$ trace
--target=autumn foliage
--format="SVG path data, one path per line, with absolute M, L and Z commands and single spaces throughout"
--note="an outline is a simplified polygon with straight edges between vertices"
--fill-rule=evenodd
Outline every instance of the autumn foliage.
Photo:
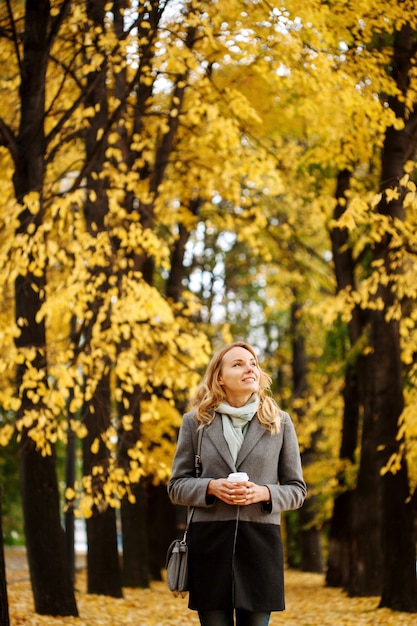
M 328 584 L 345 588 L 353 595 L 381 595 L 381 606 L 416 612 L 415 537 L 417 471 L 416 282 L 417 185 L 416 62 L 417 14 L 415 2 L 216 0 L 113 0 L 8 0 L 0 6 L 0 165 L 1 206 L 0 225 L 0 444 L 5 447 L 18 440 L 26 540 L 37 611 L 73 615 L 76 611 L 71 581 L 61 573 L 67 571 L 61 509 L 86 519 L 89 544 L 88 590 L 92 593 L 122 595 L 122 581 L 115 575 L 104 582 L 102 557 L 118 571 L 115 511 L 120 509 L 126 554 L 136 556 L 122 575 L 142 587 L 161 573 L 163 545 L 158 545 L 158 563 L 149 564 L 148 538 L 163 536 L 151 521 L 156 500 L 167 532 L 169 518 L 158 490 L 167 481 L 181 415 L 213 349 L 228 340 L 244 338 L 258 346 L 261 362 L 273 377 L 277 400 L 295 419 L 309 485 L 309 503 L 288 529 L 294 563 L 315 571 L 328 561 Z M 73 442 L 76 454 L 74 481 L 58 482 L 55 452 Z M 65 592 L 51 610 L 43 590 L 65 578 Z

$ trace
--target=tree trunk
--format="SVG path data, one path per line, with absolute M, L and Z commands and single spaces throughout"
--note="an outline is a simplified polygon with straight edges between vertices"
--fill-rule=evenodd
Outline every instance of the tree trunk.
M 155 551 L 149 552 L 149 542 L 157 525 L 156 518 L 147 516 L 147 498 L 146 487 L 141 483 L 130 486 L 136 501 L 131 503 L 127 497 L 123 498 L 121 508 L 123 547 L 123 583 L 132 587 L 147 587 L 151 578 L 160 578 L 164 559 L 159 555 L 155 564 Z M 178 116 L 169 116 L 168 121 L 169 131 L 162 134 L 157 148 L 153 165 L 148 164 L 141 153 L 131 146 L 126 124 L 121 124 L 119 128 L 121 150 L 126 156 L 126 161 L 130 170 L 137 171 L 141 179 L 148 180 L 150 202 L 141 202 L 130 192 L 125 193 L 125 206 L 128 216 L 139 212 L 142 226 L 146 229 L 152 229 L 154 225 L 154 204 L 174 147 L 179 123 Z M 148 112 L 149 102 L 153 87 L 149 81 L 140 81 L 144 75 L 148 76 L 155 53 L 155 39 L 164 8 L 159 2 L 152 2 L 148 7 L 139 7 L 138 34 L 140 57 L 137 75 L 137 85 L 129 87 L 136 89 L 132 136 L 136 137 L 142 134 Z M 118 457 L 120 465 L 127 471 L 130 459 L 128 453 L 140 439 L 140 404 L 143 394 L 139 386 L 134 386 L 132 393 L 123 392 L 123 399 L 118 408 L 119 424 L 125 414 L 133 418 L 132 429 L 127 432 L 120 428 Z M 182 273 L 179 257 L 183 255 L 185 245 L 190 233 L 184 228 L 180 226 L 181 235 L 173 253 L 173 263 L 167 285 L 167 297 L 179 298 L 179 277 Z M 152 286 L 154 266 L 153 260 L 145 251 L 133 250 L 130 256 L 131 266 L 136 274 L 140 272 L 147 283 Z M 172 94 L 173 108 L 181 110 L 184 98 L 187 73 L 178 77 Z M 113 9 L 116 35 L 120 41 L 125 37 L 124 24 L 119 2 L 114 4 Z M 127 92 L 127 75 L 123 69 L 116 77 L 115 85 L 116 97 Z M 194 44 L 196 29 L 190 26 L 187 36 L 186 45 L 191 48 Z
M 73 585 L 75 581 L 75 519 L 73 505 L 72 501 L 67 500 L 65 514 L 65 529 L 69 571 Z M 75 489 L 76 465 L 76 436 L 69 423 L 67 430 L 67 438 L 65 468 L 65 482 L 66 488 Z M 69 419 L 75 418 L 69 412 L 69 407 L 70 403 L 68 403 L 68 415 Z M 74 393 L 70 391 L 70 399 Z
M 316 521 L 319 505 L 317 497 L 309 495 L 304 505 L 299 511 L 301 560 L 300 567 L 303 572 L 323 573 L 323 567 L 321 530 L 319 529 Z M 315 457 L 314 448 L 302 454 L 302 460 L 304 467 L 308 467 Z
M 96 502 L 93 508 L 93 516 L 86 520 L 87 537 L 88 593 L 122 598 L 121 576 L 117 542 L 117 528 L 115 511 L 106 500 L 105 485 L 108 478 L 110 455 L 106 440 L 111 418 L 110 368 L 109 359 L 104 350 L 100 350 L 102 354 L 94 366 L 96 370 L 86 372 L 87 377 L 94 377 L 95 386 L 91 400 L 85 402 L 83 409 L 83 420 L 89 433 L 83 442 L 84 475 L 92 477 L 92 492 Z M 101 45 L 101 38 L 105 31 L 106 0 L 88 0 L 86 4 L 88 18 L 94 26 L 94 44 L 97 54 L 102 54 L 101 64 L 87 76 L 86 106 L 96 110 L 85 133 L 86 153 L 86 188 L 85 216 L 88 232 L 97 242 L 102 234 L 107 234 L 108 225 L 106 221 L 108 214 L 107 180 L 101 175 L 106 158 L 108 114 L 107 89 L 107 56 Z M 91 284 L 95 286 L 98 275 L 105 280 L 99 280 L 91 307 L 93 313 L 84 330 L 85 351 L 96 349 L 95 339 L 108 330 L 110 319 L 110 304 L 105 300 L 109 287 L 109 278 L 112 274 L 112 256 L 110 252 L 107 257 L 103 256 L 96 267 L 91 266 Z M 91 450 L 92 442 L 98 442 L 97 449 Z
M 89 594 L 105 595 L 110 597 L 119 598 L 123 597 L 121 583 L 121 576 L 118 555 L 116 520 L 115 510 L 109 506 L 104 510 L 98 511 L 95 509 L 92 517 L 86 520 L 86 526 L 88 547 L 87 558 L 88 580 L 87 590 Z
M 318 509 L 317 496 L 310 495 L 304 505 L 298 512 L 300 529 L 301 563 L 302 571 L 321 573 L 323 568 L 322 559 L 321 532 L 315 521 Z M 307 378 L 307 363 L 305 349 L 305 341 L 300 326 L 301 305 L 297 301 L 297 293 L 295 292 L 295 301 L 291 309 L 291 322 L 293 385 L 294 389 L 293 394 L 295 398 L 301 399 L 307 396 L 308 387 Z M 316 454 L 315 447 L 317 439 L 317 433 L 313 433 L 309 448 L 303 451 L 302 456 L 303 465 L 307 467 L 313 462 Z M 296 412 L 300 421 L 305 420 L 305 409 L 298 408 Z
M 333 587 L 342 587 L 348 589 L 350 585 L 352 571 L 355 569 L 353 563 L 355 559 L 359 558 L 360 550 L 356 550 L 354 556 L 352 552 L 352 529 L 357 492 L 347 487 L 344 473 L 342 471 L 337 478 L 342 492 L 335 498 L 329 533 L 329 549 L 328 564 L 326 576 L 326 584 Z M 358 443 L 358 432 L 360 401 L 358 380 L 359 376 L 358 369 L 362 369 L 362 358 L 358 357 L 355 363 L 348 364 L 346 368 L 344 390 L 343 388 L 344 408 L 341 445 L 338 457 L 343 461 L 354 462 L 355 453 Z
M 143 485 L 143 479 L 129 486 L 135 501 L 131 502 L 126 495 L 122 500 L 121 505 L 122 539 L 123 543 L 123 564 L 122 575 L 124 586 L 148 588 L 150 579 L 148 557 L 148 549 L 149 545 L 147 533 L 146 512 L 146 496 Z M 139 386 L 134 385 L 131 394 L 124 389 L 123 402 L 119 403 L 119 423 L 121 423 L 124 414 L 130 415 L 132 419 L 130 430 L 119 429 L 118 438 L 118 462 L 128 476 L 130 461 L 129 451 L 134 449 L 141 436 L 141 425 L 140 421 L 141 411 L 140 405 L 142 394 Z M 118 386 L 123 390 L 123 382 Z
M 395 273 L 401 271 L 398 267 L 401 250 L 395 247 L 389 235 L 385 235 L 375 246 L 373 258 L 384 268 L 388 281 L 381 285 L 377 294 L 384 304 L 383 310 L 371 312 L 371 336 L 373 375 L 374 418 L 377 424 L 377 443 L 380 456 L 382 522 L 381 526 L 382 548 L 382 590 L 380 606 L 399 611 L 417 612 L 416 557 L 412 513 L 408 500 L 410 496 L 407 463 L 400 448 L 404 443 L 403 436 L 399 435 L 399 420 L 404 404 L 399 322 L 394 319 L 387 319 L 386 313 L 396 301 L 395 282 Z M 399 183 L 404 173 L 404 164 L 415 149 L 417 136 L 416 129 L 416 112 L 406 112 L 404 98 L 391 97 L 388 102 L 396 115 L 404 120 L 404 128 L 398 131 L 393 126 L 387 129 L 384 144 L 381 174 L 381 189 L 393 188 L 400 189 L 399 197 L 389 202 L 383 192 L 378 209 L 380 213 L 394 220 L 404 221 L 403 192 Z M 392 60 L 393 76 L 401 92 L 404 96 L 409 86 L 415 50 L 415 33 L 407 24 L 396 35 L 394 45 L 394 55 Z M 389 459 L 397 455 L 400 464 L 392 471 L 386 471 Z
M 177 535 L 177 514 L 176 507 L 170 502 L 165 484 L 153 485 L 149 479 L 146 489 L 147 495 L 148 536 L 149 538 L 149 563 L 152 580 L 162 580 L 162 570 L 165 566 L 166 552 L 168 547 L 171 542 Z
M 39 414 L 46 415 L 41 401 L 21 390 L 22 383 L 32 370 L 42 374 L 42 379 L 37 382 L 48 390 L 49 385 L 47 373 L 45 327 L 43 321 L 37 321 L 37 315 L 43 302 L 46 267 L 44 272 L 36 276 L 30 273 L 17 277 L 15 285 L 15 314 L 20 333 L 16 340 L 17 349 L 28 355 L 32 350 L 34 355 L 30 363 L 25 358 L 17 370 L 17 395 L 22 397 L 22 403 L 17 415 L 17 424 L 21 423 L 20 470 L 24 523 L 29 566 L 36 611 L 40 614 L 77 616 L 77 609 L 68 567 L 64 534 L 60 521 L 59 498 L 54 454 L 43 456 L 29 436 L 27 427 L 21 424 L 26 415 L 32 415 L 34 425 Z M 47 0 L 27 0 L 23 44 L 23 60 L 21 66 L 20 107 L 21 116 L 19 130 L 14 152 L 15 165 L 14 184 L 17 199 L 23 203 L 25 195 L 32 191 L 39 194 L 38 210 L 34 215 L 26 209 L 22 210 L 18 232 L 24 235 L 37 230 L 42 225 L 42 192 L 45 157 L 44 117 L 46 68 L 48 59 L 48 32 L 50 4 Z
M 52 448 L 51 452 L 44 456 L 29 436 L 28 429 L 24 427 L 21 433 L 19 456 L 19 463 L 25 535 L 29 566 L 36 611 L 41 614 L 58 615 L 78 615 L 67 556 L 64 532 L 61 526 L 59 493 L 57 480 L 55 455 Z M 36 356 L 30 366 L 38 371 L 46 372 L 45 344 L 43 324 L 38 325 L 35 320 L 35 315 L 40 305 L 38 294 L 33 288 L 37 279 L 32 281 L 30 286 L 22 287 L 26 280 L 31 281 L 31 275 L 17 278 L 16 315 L 18 319 L 27 319 L 28 323 L 16 341 L 17 348 L 35 347 Z M 22 393 L 22 405 L 17 416 L 18 423 L 27 413 L 36 415 L 43 408 Z M 19 390 L 25 375 L 27 365 L 20 365 L 17 374 L 17 385 Z M 49 382 L 44 378 L 45 389 Z
M 329 539 L 329 551 L 326 576 L 326 584 L 331 587 L 347 587 L 349 583 L 350 569 L 350 532 L 354 493 L 352 490 L 346 490 L 335 498 L 330 526 Z
M 412 510 L 408 502 L 410 494 L 406 459 L 402 457 L 399 469 L 383 473 L 380 479 L 381 489 L 382 523 L 381 527 L 382 545 L 382 589 L 380 607 L 387 607 L 393 610 L 408 612 L 417 612 L 417 593 L 415 547 Z M 377 444 L 380 456 L 380 466 L 384 471 L 392 455 L 401 455 L 400 448 L 404 438 L 398 436 L 398 421 L 403 408 L 402 369 L 400 354 L 400 343 L 398 322 L 385 320 L 385 310 L 381 312 L 374 312 L 372 316 L 372 335 L 374 375 L 375 416 L 378 432 Z M 391 295 L 384 289 L 384 300 L 387 309 L 389 305 Z
M 329 533 L 329 547 L 328 564 L 326 576 L 326 584 L 333 587 L 349 588 L 352 566 L 352 533 L 353 513 L 355 505 L 356 492 L 346 486 L 345 473 L 339 473 L 338 482 L 342 492 L 335 498 Z M 354 462 L 355 453 L 358 443 L 359 397 L 357 363 L 347 366 L 343 393 L 344 403 L 344 409 L 342 431 L 342 437 L 339 456 L 342 461 Z
M 2 519 L 2 490 L 0 484 L 0 626 L 9 626 L 10 622 L 9 619 L 8 596 L 7 591 L 6 576 L 6 572 L 4 554 L 3 536 Z
M 408 503 L 409 487 L 406 459 L 402 458 L 399 469 L 394 472 L 388 471 L 381 476 L 382 528 L 382 590 L 380 606 L 399 611 L 417 612 L 417 593 L 415 547 L 412 511 Z M 393 454 L 400 454 L 402 439 L 398 437 L 398 420 L 403 407 L 401 368 L 398 322 L 386 322 L 383 312 L 374 312 L 372 325 L 374 354 L 375 414 L 378 431 L 378 448 L 380 452 L 381 467 L 384 468 Z
M 155 49 L 154 45 L 162 12 L 156 1 L 148 6 L 138 6 L 137 31 L 140 53 L 135 85 L 128 85 L 127 69 L 122 69 L 115 77 L 115 96 L 122 100 L 127 92 L 134 89 L 136 100 L 131 118 L 132 125 L 123 123 L 118 126 L 119 145 L 129 170 L 138 172 L 138 176 L 144 178 L 149 175 L 148 165 L 143 165 L 144 159 L 131 145 L 131 136 L 140 136 L 143 131 L 153 90 L 153 82 L 140 80 L 152 66 Z M 123 586 L 144 588 L 148 587 L 150 578 L 148 558 L 148 541 L 146 515 L 146 496 L 142 480 L 128 486 L 135 501 L 131 501 L 125 495 L 121 502 L 121 525 L 123 550 L 122 573 Z M 129 451 L 134 448 L 141 437 L 141 410 L 142 390 L 139 385 L 133 385 L 132 391 L 127 391 L 123 382 L 119 380 L 117 385 L 124 395 L 118 405 L 118 464 L 128 475 L 130 462 Z M 120 42 L 126 37 L 126 24 L 123 16 L 124 10 L 124 2 L 115 2 L 113 7 L 116 36 Z M 136 218 L 138 201 L 133 191 L 125 190 L 124 203 L 127 215 L 127 229 L 131 220 Z M 136 274 L 145 269 L 143 263 L 143 254 L 136 249 L 126 255 L 129 259 L 129 265 Z M 132 419 L 130 430 L 124 430 L 122 423 L 125 414 Z M 118 346 L 119 353 L 129 348 L 127 339 Z M 152 263 L 144 273 L 152 283 Z M 125 108 L 121 115 L 125 116 L 130 113 Z M 152 221 L 146 226 L 152 228 Z M 137 159 L 142 163 L 138 168 Z M 121 280 L 125 272 L 121 272 Z
M 130 502 L 125 498 L 122 500 L 121 509 L 123 548 L 123 584 L 128 587 L 135 587 L 148 588 L 150 580 L 149 555 L 149 543 L 147 522 L 146 515 L 146 495 L 143 484 L 143 479 L 137 484 L 132 486 L 131 490 L 135 498 L 135 503 Z
M 326 583 L 331 587 L 345 586 L 349 583 L 350 561 L 351 529 L 352 510 L 354 495 L 352 491 L 346 491 L 345 476 L 341 473 L 338 477 L 338 482 L 341 489 L 340 495 L 336 496 L 330 525 L 328 565 L 326 576 Z M 344 402 L 344 411 L 342 429 L 342 437 L 339 457 L 342 461 L 346 459 L 353 463 L 354 456 L 358 441 L 359 403 L 356 370 L 356 364 L 347 365 L 343 394 Z M 341 291 L 348 286 L 354 286 L 354 265 L 349 243 L 347 230 L 336 227 L 330 231 L 337 291 Z M 336 192 L 337 204 L 333 215 L 336 220 L 340 218 L 346 208 L 346 193 L 350 187 L 351 172 L 346 169 L 338 173 Z M 354 338 L 349 336 L 353 344 Z
M 381 552 L 381 505 L 379 475 L 379 466 L 377 458 L 377 426 L 371 401 L 372 397 L 371 391 L 364 390 L 367 401 L 363 408 L 363 417 L 360 464 L 356 488 L 354 494 L 350 516 L 351 525 L 350 530 L 350 563 L 349 578 L 346 588 L 350 596 L 375 596 L 381 592 L 382 557 Z M 370 380 L 373 372 L 369 372 L 365 379 Z
M 354 462 L 357 447 L 361 407 L 363 412 L 361 455 L 360 466 L 357 485 L 354 491 L 346 490 L 345 476 L 341 474 L 338 478 L 340 488 L 344 490 L 335 500 L 329 539 L 329 556 L 326 583 L 331 586 L 342 586 L 347 589 L 350 595 L 371 595 L 378 594 L 380 590 L 380 567 L 381 561 L 380 538 L 380 514 L 378 480 L 378 468 L 375 453 L 375 427 L 369 401 L 370 392 L 366 385 L 369 378 L 366 359 L 360 352 L 355 359 L 350 358 L 346 368 L 344 392 L 344 412 L 341 445 L 339 455 L 342 461 Z M 348 288 L 355 289 L 355 265 L 349 241 L 349 235 L 346 229 L 334 228 L 331 232 L 333 254 L 337 287 L 338 292 Z M 351 351 L 355 349 L 361 337 L 366 322 L 364 313 L 354 307 L 348 328 Z M 336 195 L 338 201 L 334 216 L 337 220 L 343 213 L 346 206 L 345 199 L 350 183 L 351 171 L 346 170 L 339 172 Z
M 122 597 L 121 575 L 119 561 L 117 541 L 117 528 L 115 510 L 106 501 L 104 493 L 104 485 L 108 476 L 109 450 L 101 438 L 110 426 L 110 396 L 109 375 L 102 374 L 91 402 L 85 404 L 83 411 L 83 419 L 88 431 L 88 435 L 83 441 L 84 476 L 92 476 L 92 495 L 99 500 L 99 504 L 93 507 L 93 515 L 87 521 L 86 527 L 88 548 L 87 555 L 88 579 L 88 593 L 102 595 L 107 595 L 118 598 Z M 97 452 L 93 453 L 91 448 L 94 441 L 99 441 Z
M 41 614 L 57 616 L 77 616 L 77 612 L 75 602 L 66 554 L 65 534 L 60 522 L 58 489 L 55 470 L 55 455 L 43 457 L 35 448 L 35 444 L 25 435 L 20 452 L 20 466 L 23 497 L 23 508 L 25 524 L 26 546 L 36 611 Z

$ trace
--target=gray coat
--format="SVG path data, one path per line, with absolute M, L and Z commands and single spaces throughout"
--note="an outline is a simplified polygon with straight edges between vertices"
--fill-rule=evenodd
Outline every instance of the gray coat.
M 297 439 L 289 414 L 283 413 L 281 429 L 278 434 L 272 435 L 264 429 L 255 416 L 250 423 L 235 465 L 223 434 L 221 415 L 216 414 L 212 423 L 204 428 L 201 451 L 202 473 L 198 479 L 194 475 L 194 457 L 197 445 L 197 421 L 192 411 L 184 415 L 173 465 L 173 473 L 168 485 L 168 492 L 172 501 L 177 504 L 195 507 L 188 538 L 189 552 L 189 607 L 200 610 L 214 610 L 240 608 L 252 611 L 284 610 L 283 577 L 283 554 L 280 533 L 280 512 L 301 507 L 306 494 Z M 230 505 L 206 494 L 210 479 L 225 477 L 235 471 L 246 471 L 251 481 L 261 485 L 267 485 L 271 494 L 271 504 L 259 503 L 246 506 Z

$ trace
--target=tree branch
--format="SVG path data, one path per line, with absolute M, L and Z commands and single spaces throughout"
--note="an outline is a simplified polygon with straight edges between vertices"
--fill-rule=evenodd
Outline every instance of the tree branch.
M 18 65 L 20 74 L 22 73 L 21 56 L 20 55 L 19 46 L 16 28 L 16 24 L 14 18 L 10 0 L 6 0 L 7 10 L 9 16 L 12 33 L 12 36 L 15 48 Z
M 4 146 L 9 149 L 14 162 L 16 165 L 18 156 L 17 151 L 16 139 L 12 129 L 0 116 L 0 145 Z

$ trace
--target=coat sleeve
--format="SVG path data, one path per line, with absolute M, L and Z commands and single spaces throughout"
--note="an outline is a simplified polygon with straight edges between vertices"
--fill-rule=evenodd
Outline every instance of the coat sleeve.
M 306 495 L 307 490 L 303 477 L 302 467 L 298 441 L 293 423 L 289 415 L 284 412 L 282 427 L 284 429 L 282 446 L 279 457 L 278 468 L 278 484 L 267 484 L 271 494 L 271 503 L 264 505 L 264 509 L 270 512 L 275 511 L 280 512 L 299 508 L 303 505 Z
M 173 463 L 172 474 L 167 487 L 169 497 L 174 504 L 189 506 L 208 507 L 214 503 L 214 499 L 206 496 L 207 489 L 210 478 L 195 477 L 195 457 L 197 446 L 197 431 L 198 425 L 194 413 L 186 413 L 183 418 L 178 437 L 178 441 Z

